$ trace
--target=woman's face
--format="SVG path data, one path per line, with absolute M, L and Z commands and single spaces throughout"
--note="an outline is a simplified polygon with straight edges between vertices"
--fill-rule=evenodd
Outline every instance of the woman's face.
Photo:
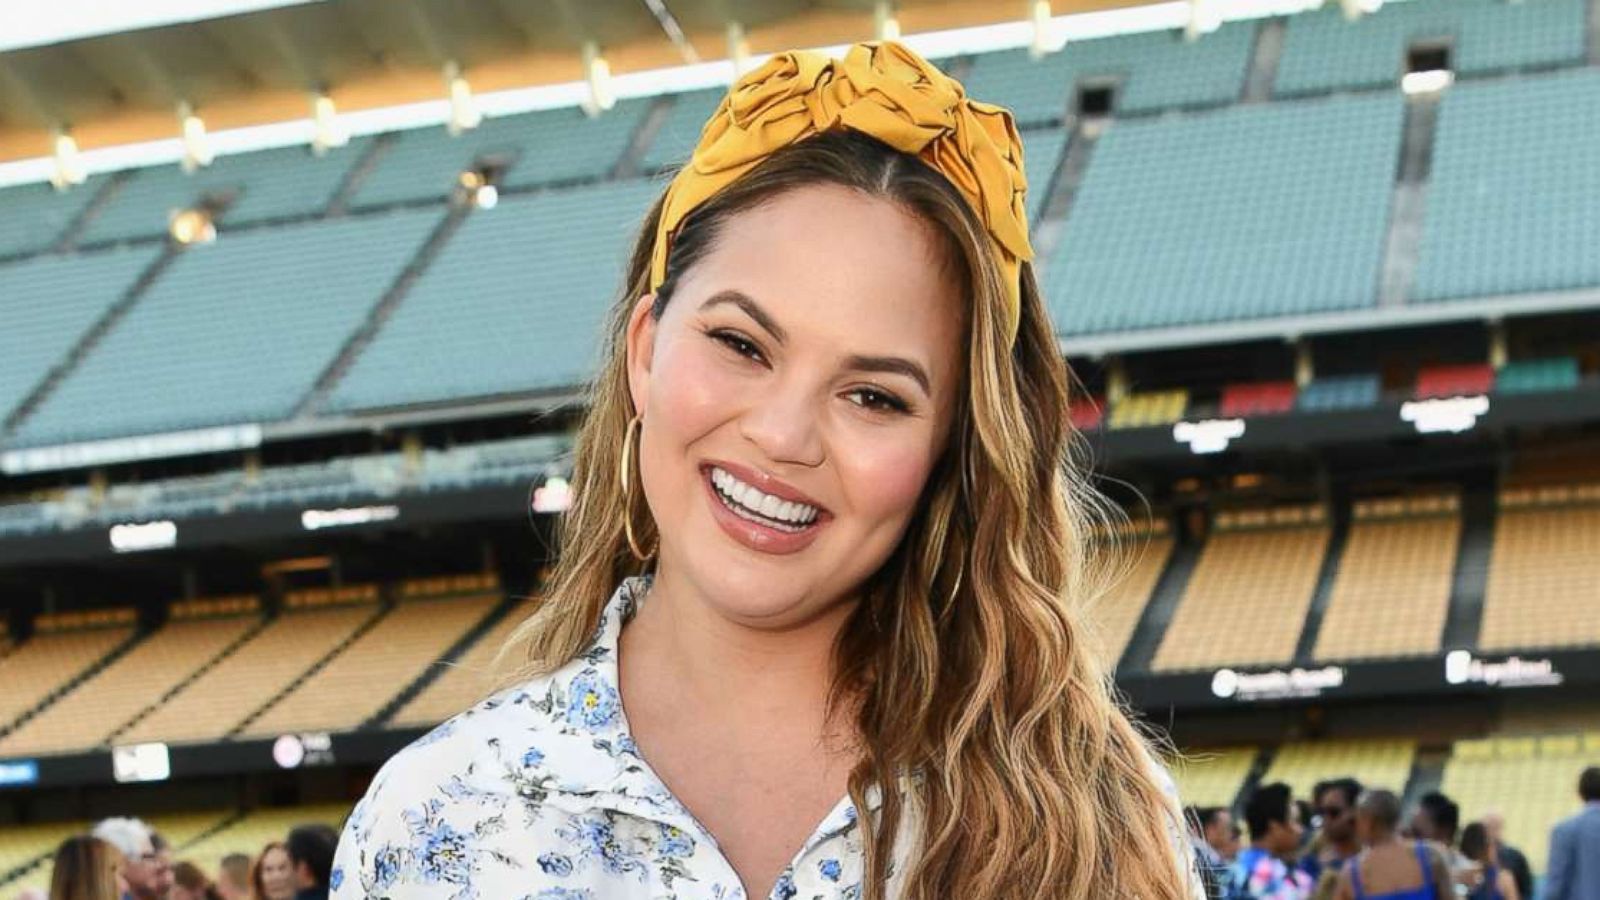
M 643 488 L 661 532 L 661 576 L 692 590 L 727 618 L 752 627 L 783 628 L 805 622 L 846 599 L 886 560 L 904 533 L 947 438 L 961 382 L 962 290 L 943 264 L 932 228 L 891 203 L 838 186 L 823 185 L 793 190 L 727 220 L 709 252 L 683 276 L 659 322 L 649 315 L 652 294 L 637 303 L 628 333 L 630 388 L 645 421 L 638 447 Z
M 285 900 L 293 897 L 295 890 L 289 856 L 283 848 L 272 848 L 264 854 L 261 864 L 261 876 L 263 888 L 270 900 Z

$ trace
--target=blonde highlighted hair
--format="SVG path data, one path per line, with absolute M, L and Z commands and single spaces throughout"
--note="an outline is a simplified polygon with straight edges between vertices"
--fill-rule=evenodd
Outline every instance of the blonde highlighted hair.
M 863 897 L 884 900 L 892 856 L 906 861 L 894 877 L 905 900 L 1013 898 L 1189 898 L 1187 860 L 1174 844 L 1179 813 L 1153 762 L 1148 740 L 1122 710 L 1079 613 L 1099 590 L 1099 555 L 1088 550 L 1110 509 L 1086 483 L 1081 448 L 1068 420 L 1069 378 L 1030 265 L 1022 266 L 1021 325 L 1014 344 L 1006 338 L 1006 289 L 982 223 L 948 180 L 918 160 L 859 133 L 832 131 L 786 146 L 696 209 L 678 230 L 653 312 L 658 317 L 672 299 L 676 284 L 741 212 L 788 191 L 828 182 L 897 204 L 930 225 L 968 302 L 965 381 L 943 457 L 931 476 L 903 541 L 866 585 L 836 645 L 834 697 L 850 699 L 864 755 L 850 777 L 850 795 L 863 810 L 869 786 L 905 785 L 910 796 L 885 788 L 879 814 L 863 828 L 867 868 Z M 623 531 L 628 516 L 641 547 L 654 544 L 657 529 L 637 490 L 630 505 L 618 485 L 619 454 L 633 409 L 627 385 L 624 335 L 630 311 L 649 288 L 649 268 L 660 201 L 646 216 L 607 329 L 605 354 L 577 440 L 573 504 L 560 526 L 559 555 L 542 604 L 512 636 L 503 655 L 516 661 L 515 679 L 555 670 L 586 649 L 613 589 L 640 568 Z M 908 823 L 911 842 L 895 844 Z

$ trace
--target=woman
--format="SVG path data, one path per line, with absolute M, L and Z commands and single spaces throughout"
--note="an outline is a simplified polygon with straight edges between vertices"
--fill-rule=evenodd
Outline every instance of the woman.
M 1452 900 L 1453 886 L 1447 860 L 1427 842 L 1400 838 L 1400 800 L 1393 792 L 1381 789 L 1363 791 L 1356 803 L 1356 835 L 1364 849 L 1355 857 L 1346 862 L 1339 874 L 1335 900 Z
M 89 835 L 81 835 L 68 838 L 60 844 L 54 856 L 49 897 L 53 900 L 116 900 L 127 892 L 127 884 L 121 877 L 122 854 L 109 843 Z
M 1469 900 L 1522 900 L 1513 875 L 1500 864 L 1497 844 L 1490 837 L 1487 827 L 1481 822 L 1474 822 L 1467 825 L 1461 835 L 1460 848 L 1461 854 L 1474 863 L 1467 886 Z
M 255 862 L 250 876 L 254 900 L 293 900 L 296 891 L 291 861 L 285 843 L 275 841 L 267 844 Z
M 783 53 L 738 81 L 705 130 L 692 158 L 647 216 L 611 321 L 605 360 L 577 443 L 575 504 L 563 520 L 562 550 L 546 601 L 513 638 L 522 667 L 512 686 L 426 736 L 385 765 L 347 823 L 333 874 L 333 896 L 607 898 L 1183 898 L 1204 896 L 1185 851 L 1174 793 L 1144 739 L 1118 707 L 1078 616 L 1092 592 L 1084 549 L 1096 503 L 1068 458 L 1068 378 L 1029 263 L 1020 144 L 1008 112 L 966 99 L 961 87 L 899 44 L 857 44 L 841 62 L 811 53 Z
M 206 875 L 195 863 L 188 861 L 180 861 L 173 866 L 173 871 L 175 883 L 170 894 L 170 900 L 221 900 L 221 894 Z

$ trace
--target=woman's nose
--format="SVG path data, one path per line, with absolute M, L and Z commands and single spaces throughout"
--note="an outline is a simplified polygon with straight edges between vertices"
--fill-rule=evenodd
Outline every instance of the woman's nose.
M 753 444 L 771 461 L 811 467 L 819 466 L 825 457 L 824 445 L 818 419 L 821 413 L 812 394 L 798 387 L 775 386 L 755 401 L 741 418 L 740 429 L 743 436 Z

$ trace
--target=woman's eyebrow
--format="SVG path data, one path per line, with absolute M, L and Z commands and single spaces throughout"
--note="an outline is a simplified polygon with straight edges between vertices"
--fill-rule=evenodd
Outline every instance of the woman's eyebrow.
M 846 360 L 847 367 L 853 370 L 860 371 L 900 374 L 908 377 L 917 382 L 925 394 L 931 395 L 931 383 L 925 369 L 916 362 L 900 357 L 853 355 Z
M 787 333 L 754 299 L 739 291 L 731 289 L 726 289 L 716 293 L 702 303 L 699 309 L 703 312 L 718 305 L 729 304 L 736 305 L 765 330 L 781 345 L 787 340 Z

